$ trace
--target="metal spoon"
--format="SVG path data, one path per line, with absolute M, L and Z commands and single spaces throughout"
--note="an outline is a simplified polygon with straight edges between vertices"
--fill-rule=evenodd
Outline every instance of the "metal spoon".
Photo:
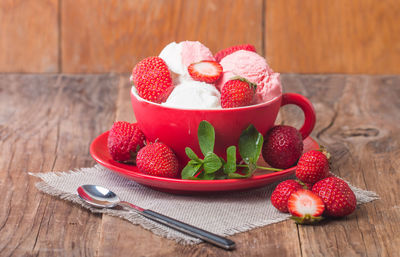
M 122 201 L 119 198 L 115 193 L 106 188 L 95 185 L 83 185 L 77 188 L 78 196 L 92 206 L 99 208 L 112 208 L 118 205 L 127 206 L 135 210 L 140 214 L 145 217 L 174 229 L 205 241 L 225 249 L 230 250 L 235 248 L 235 243 L 231 240 L 225 238 L 212 233 L 193 226 L 174 219 L 150 210 L 141 208 L 128 202 Z

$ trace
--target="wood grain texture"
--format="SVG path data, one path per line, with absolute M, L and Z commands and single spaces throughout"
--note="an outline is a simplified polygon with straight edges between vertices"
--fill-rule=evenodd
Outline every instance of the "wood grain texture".
M 400 2 L 396 0 L 378 1 L 370 0 L 340 1 L 323 1 L 313 0 L 309 1 L 293 0 L 286 1 L 266 0 L 266 11 L 265 41 L 266 55 L 273 69 L 280 72 L 313 73 L 357 73 L 380 74 L 398 74 L 400 70 L 400 15 Z
M 317 123 L 312 135 L 331 152 L 333 160 L 332 171 L 359 187 L 377 192 L 382 199 L 358 207 L 354 213 L 343 219 L 329 220 L 318 226 L 296 226 L 291 220 L 256 229 L 229 237 L 237 243 L 237 250 L 228 252 L 203 243 L 195 246 L 182 246 L 118 218 L 95 214 L 68 202 L 42 194 L 33 185 L 39 180 L 30 176 L 26 172 L 57 171 L 94 165 L 89 153 L 89 143 L 98 135 L 109 128 L 115 120 L 135 121 L 130 104 L 128 75 L 0 75 L 0 202 L 0 256 L 208 256 L 400 256 L 400 201 L 398 197 L 400 189 L 400 128 L 400 76 L 282 75 L 282 82 L 286 92 L 298 92 L 308 97 L 313 103 L 317 113 Z M 289 106 L 282 109 L 280 123 L 301 126 L 300 111 Z
M 38 180 L 28 175 L 28 171 L 35 172 L 54 170 L 66 170 L 94 165 L 94 161 L 89 157 L 89 142 L 97 135 L 108 128 L 114 119 L 116 96 L 116 85 L 111 81 L 119 79 L 108 75 L 92 77 L 44 76 L 24 75 L 0 75 L 0 155 L 0 195 L 0 256 L 46 255 L 51 256 L 69 255 L 82 256 L 94 256 L 98 247 L 101 216 L 91 214 L 79 207 L 59 201 L 54 198 L 39 192 L 34 185 Z
M 262 42 L 263 38 L 263 0 L 202 0 L 200 1 L 190 0 L 183 2 L 179 23 L 175 29 L 176 33 L 175 37 L 171 37 L 166 43 L 170 41 L 197 40 L 206 45 L 214 53 L 220 50 L 234 45 L 243 44 L 254 44 L 259 54 L 264 54 L 263 46 Z
M 157 55 L 166 44 L 173 41 L 200 40 L 214 52 L 229 46 L 244 43 L 254 44 L 259 53 L 266 56 L 273 69 L 279 72 L 310 73 L 337 73 L 400 74 L 400 2 L 396 0 L 377 1 L 373 0 L 338 1 L 332 2 L 313 0 L 309 1 L 291 0 L 286 1 L 264 0 L 95 0 L 88 1 L 48 0 L 38 2 L 31 0 L 2 0 L 0 4 L 0 72 L 24 72 L 51 73 L 55 72 L 80 73 L 129 72 L 136 63 L 147 56 Z
M 62 38 L 61 42 L 62 56 L 62 71 L 69 73 L 130 72 L 135 64 L 145 57 L 158 55 L 165 45 L 172 41 L 193 40 L 199 40 L 209 47 L 214 52 L 232 44 L 243 43 L 254 43 L 261 50 L 262 28 L 262 1 L 206 0 L 197 1 L 169 0 L 165 1 L 153 0 L 149 1 L 139 0 L 132 1 L 128 0 L 97 0 L 95 1 L 79 1 L 79 9 L 75 1 L 62 1 L 62 20 L 61 24 Z M 221 16 L 221 9 L 225 10 Z M 249 12 L 242 12 L 245 8 Z
M 289 89 L 295 85 L 315 103 L 318 125 L 313 134 L 320 144 L 327 146 L 332 155 L 332 172 L 344 178 L 356 186 L 377 192 L 381 196 L 380 200 L 357 208 L 356 212 L 343 219 L 329 221 L 322 226 L 310 227 L 304 226 L 299 229 L 300 240 L 307 244 L 302 250 L 302 256 L 399 256 L 398 246 L 400 241 L 398 234 L 400 229 L 400 216 L 399 199 L 394 196 L 400 193 L 399 172 L 400 168 L 399 157 L 399 128 L 400 114 L 398 110 L 400 106 L 400 81 L 398 77 L 388 76 L 373 77 L 369 76 L 293 76 L 284 77 L 283 83 Z
M 0 72 L 59 72 L 58 61 L 58 34 L 59 30 L 58 21 L 58 0 L 45 0 L 41 1 L 29 0 L 2 0 L 0 3 Z

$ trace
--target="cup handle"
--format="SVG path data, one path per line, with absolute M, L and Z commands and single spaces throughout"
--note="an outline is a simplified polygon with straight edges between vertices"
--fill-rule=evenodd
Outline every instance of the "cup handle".
M 289 104 L 293 104 L 299 106 L 302 110 L 304 114 L 304 123 L 302 127 L 301 127 L 299 131 L 302 136 L 303 140 L 311 133 L 315 125 L 316 119 L 315 111 L 313 106 L 311 102 L 305 97 L 299 94 L 295 93 L 284 93 L 282 96 L 281 106 L 283 106 Z

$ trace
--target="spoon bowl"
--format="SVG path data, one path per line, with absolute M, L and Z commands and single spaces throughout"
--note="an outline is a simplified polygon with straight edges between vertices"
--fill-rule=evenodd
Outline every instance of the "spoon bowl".
M 113 192 L 101 186 L 95 185 L 82 185 L 77 189 L 79 197 L 82 199 L 86 202 L 95 207 L 100 208 L 112 208 L 116 206 L 121 202 L 118 196 Z

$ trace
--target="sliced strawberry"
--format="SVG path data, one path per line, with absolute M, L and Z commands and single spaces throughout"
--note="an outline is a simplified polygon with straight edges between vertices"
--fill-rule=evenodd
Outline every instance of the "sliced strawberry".
M 188 71 L 190 75 L 194 80 L 209 83 L 214 83 L 219 79 L 222 74 L 223 69 L 221 65 L 215 61 L 211 61 L 205 60 L 206 61 L 202 61 L 195 63 L 190 64 L 188 68 Z
M 292 216 L 291 218 L 296 221 L 297 224 L 309 224 L 317 222 L 323 218 L 321 216 L 324 211 L 325 207 L 324 203 L 320 197 L 312 192 L 311 190 L 300 189 L 290 195 L 288 202 L 288 209 Z
M 256 52 L 256 50 L 254 46 L 250 44 L 245 44 L 241 45 L 238 45 L 234 46 L 221 50 L 215 54 L 214 58 L 215 58 L 217 62 L 219 62 L 226 56 L 235 52 L 239 50 L 244 50 L 249 51 Z

